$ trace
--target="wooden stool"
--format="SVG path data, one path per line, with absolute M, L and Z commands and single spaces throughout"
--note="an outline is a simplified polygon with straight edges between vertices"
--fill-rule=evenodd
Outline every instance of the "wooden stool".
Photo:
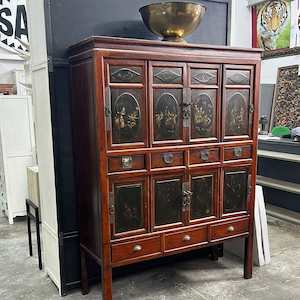
M 37 243 L 38 255 L 39 269 L 42 270 L 42 262 L 41 249 L 40 230 L 40 224 L 39 211 L 39 207 L 34 204 L 30 199 L 26 199 L 27 222 L 28 235 L 29 247 L 29 252 L 30 256 L 33 256 L 32 246 L 31 227 L 31 218 L 34 222 L 35 220 L 36 227 Z M 34 216 L 31 212 L 30 209 L 31 207 L 34 211 Z

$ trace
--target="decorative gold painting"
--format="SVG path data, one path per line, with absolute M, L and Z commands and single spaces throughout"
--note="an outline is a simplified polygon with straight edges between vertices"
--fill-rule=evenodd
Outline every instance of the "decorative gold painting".
M 290 47 L 291 25 L 291 5 L 290 0 L 273 0 L 264 2 L 256 6 L 257 16 L 257 39 L 258 47 L 262 48 L 266 50 L 272 50 Z
M 278 69 L 278 75 L 277 79 L 276 90 L 273 105 L 272 114 L 271 129 L 275 126 L 284 126 L 290 128 L 300 127 L 300 78 L 298 75 L 298 65 L 293 66 L 283 67 Z

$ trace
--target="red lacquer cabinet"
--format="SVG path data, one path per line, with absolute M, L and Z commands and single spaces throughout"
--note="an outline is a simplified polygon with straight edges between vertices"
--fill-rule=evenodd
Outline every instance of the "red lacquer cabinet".
M 90 257 L 101 266 L 103 299 L 112 299 L 112 268 L 203 247 L 211 247 L 215 257 L 219 254 L 215 251 L 228 238 L 245 237 L 245 249 L 244 278 L 252 278 L 253 217 L 255 180 L 260 61 L 260 50 L 170 43 L 164 42 L 102 37 L 93 37 L 72 46 L 70 50 L 73 120 L 73 134 L 76 181 L 80 218 L 81 283 L 83 293 L 88 292 L 88 276 L 85 257 Z

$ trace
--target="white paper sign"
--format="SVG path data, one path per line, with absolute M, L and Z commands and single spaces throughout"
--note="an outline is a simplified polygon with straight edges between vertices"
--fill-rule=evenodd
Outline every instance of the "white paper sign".
M 12 51 L 15 49 L 26 50 L 22 44 L 16 39 L 18 38 L 28 43 L 28 32 L 27 17 L 25 3 L 26 0 L 0 0 L 0 47 L 2 47 Z

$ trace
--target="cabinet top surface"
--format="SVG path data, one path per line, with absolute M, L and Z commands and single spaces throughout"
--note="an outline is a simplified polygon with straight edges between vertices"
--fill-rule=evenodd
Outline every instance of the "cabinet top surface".
M 130 50 L 134 47 L 142 47 L 146 49 L 148 48 L 152 51 L 167 51 L 173 49 L 185 51 L 210 50 L 214 50 L 226 52 L 230 51 L 251 53 L 259 59 L 263 50 L 258 48 L 248 48 L 234 47 L 214 45 L 198 44 L 181 43 L 161 41 L 155 40 L 149 40 L 126 38 L 103 36 L 92 36 L 81 41 L 75 44 L 70 46 L 69 51 L 70 56 L 76 55 L 88 50 L 104 48 L 105 49 L 115 49 Z

